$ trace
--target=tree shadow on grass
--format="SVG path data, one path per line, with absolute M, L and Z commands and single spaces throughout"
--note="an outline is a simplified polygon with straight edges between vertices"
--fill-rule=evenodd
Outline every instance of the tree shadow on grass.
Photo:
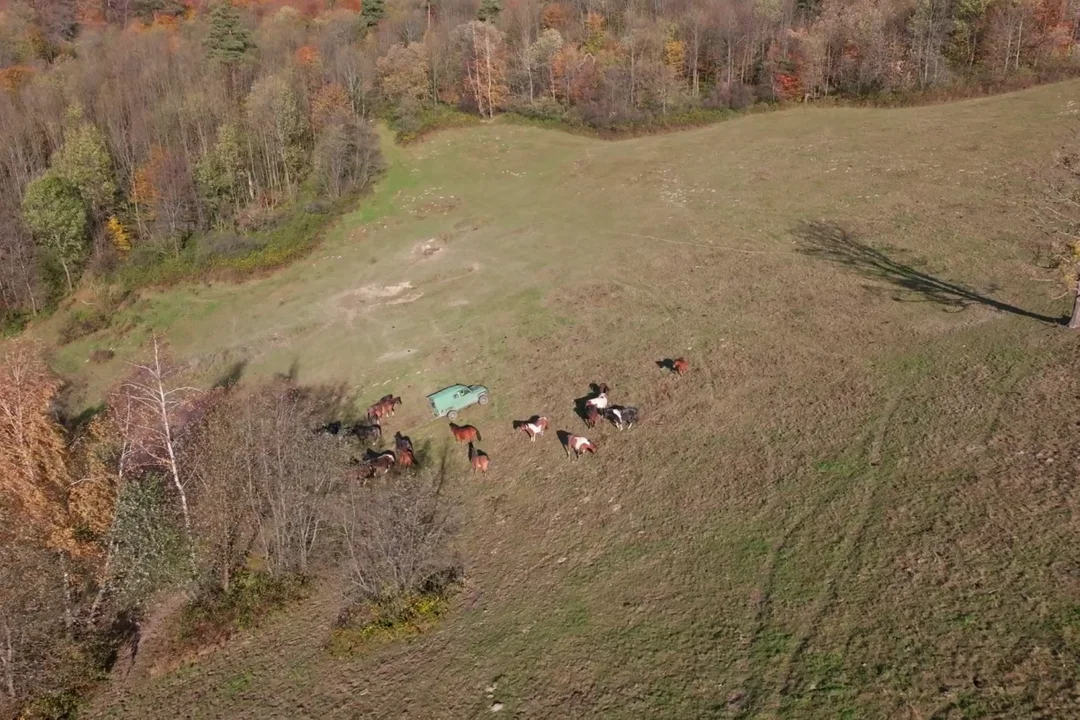
M 938 278 L 899 259 L 903 251 L 894 251 L 891 256 L 888 249 L 875 248 L 860 241 L 839 225 L 825 222 L 803 222 L 793 232 L 800 246 L 798 252 L 811 257 L 820 258 L 851 269 L 863 276 L 884 281 L 922 301 L 935 303 L 953 311 L 960 311 L 976 304 L 1050 324 L 1061 325 L 1067 323 L 1068 317 L 1054 317 L 1033 312 L 995 299 L 963 285 Z M 904 300 L 899 296 L 893 296 L 897 300 Z

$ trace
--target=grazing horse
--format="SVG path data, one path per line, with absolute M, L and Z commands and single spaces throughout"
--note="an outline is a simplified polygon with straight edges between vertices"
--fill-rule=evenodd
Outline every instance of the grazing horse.
M 601 392 L 594 397 L 586 401 L 586 411 L 589 408 L 593 408 L 597 410 L 603 410 L 609 406 L 609 400 L 606 392 Z
M 468 425 L 460 426 L 450 422 L 450 429 L 457 442 L 462 442 L 483 441 L 480 433 L 474 426 Z
M 397 464 L 402 467 L 411 467 L 418 464 L 411 449 L 407 448 L 399 448 L 398 453 Z
M 395 443 L 395 448 L 400 452 L 407 450 L 411 453 L 414 451 L 412 440 L 407 436 L 403 436 L 399 431 L 396 432 L 394 437 Z
M 564 448 L 568 457 L 570 457 L 570 451 L 574 450 L 574 459 L 578 458 L 586 452 L 592 454 L 596 452 L 596 446 L 583 436 L 571 434 L 567 436 Z
M 350 428 L 349 432 L 362 442 L 371 443 L 377 441 L 381 438 L 381 427 L 377 422 L 369 425 L 359 424 L 354 425 Z
M 680 376 L 689 371 L 690 367 L 689 363 L 684 357 L 680 357 L 672 361 L 671 367 L 673 372 Z
M 531 441 L 535 441 L 536 437 L 543 435 L 548 426 L 548 419 L 543 416 L 534 416 L 528 421 L 514 423 L 516 429 L 520 429 L 523 432 L 528 435 Z
M 638 412 L 637 408 L 626 406 L 611 406 L 605 412 L 606 418 L 621 431 L 622 430 L 631 428 L 638 419 Z
M 588 406 L 585 411 L 585 422 L 588 428 L 592 428 L 596 426 L 597 422 L 599 422 L 601 415 L 600 411 L 594 407 Z
M 478 470 L 486 474 L 490 461 L 488 455 L 482 451 L 476 449 L 471 441 L 469 443 L 468 450 L 468 454 L 474 473 Z

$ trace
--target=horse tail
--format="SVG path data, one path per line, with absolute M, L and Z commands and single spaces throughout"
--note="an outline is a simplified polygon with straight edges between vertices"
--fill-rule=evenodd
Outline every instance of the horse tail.
M 480 433 L 478 429 L 474 428 L 474 430 L 476 437 L 477 441 L 482 442 L 482 438 Z

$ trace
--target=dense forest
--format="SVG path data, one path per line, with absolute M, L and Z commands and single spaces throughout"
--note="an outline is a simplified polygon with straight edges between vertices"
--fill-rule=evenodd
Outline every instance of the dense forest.
M 431 125 L 447 107 L 487 117 L 504 111 L 604 128 L 638 125 L 764 101 L 804 101 L 830 97 L 875 97 L 1025 82 L 1070 71 L 1080 4 L 1071 0 L 403 0 L 10 0 L 0 8 L 0 320 L 26 319 L 73 291 L 80 273 L 178 256 L 201 231 L 231 231 L 200 252 L 242 253 L 244 234 L 292 202 L 341 197 L 367 184 L 382 165 L 369 121 L 379 115 L 407 134 Z

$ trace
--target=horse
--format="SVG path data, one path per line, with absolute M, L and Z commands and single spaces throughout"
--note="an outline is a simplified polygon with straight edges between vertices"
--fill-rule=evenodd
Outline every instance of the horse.
M 638 409 L 634 407 L 624 406 L 611 406 L 605 412 L 606 418 L 621 431 L 622 430 L 631 428 L 638 419 Z
M 334 436 L 338 435 L 342 427 L 342 421 L 332 421 L 316 429 L 316 432 Z
M 468 448 L 468 454 L 474 473 L 478 470 L 486 474 L 490 461 L 488 455 L 482 451 L 476 449 L 470 440 Z
M 411 467 L 417 464 L 414 454 L 410 448 L 399 448 L 397 460 L 397 464 L 402 467 Z
M 682 375 L 689 371 L 690 367 L 689 363 L 684 357 L 678 357 L 672 363 L 672 370 L 678 375 Z
M 578 458 L 586 452 L 593 454 L 596 452 L 596 446 L 583 436 L 568 434 L 564 448 L 569 459 L 570 451 L 574 451 L 574 459 Z
M 358 466 L 357 473 L 360 478 L 365 479 L 369 479 L 379 475 L 384 475 L 397 463 L 397 459 L 393 451 L 389 450 L 377 453 L 369 449 L 363 459 L 358 460 L 353 458 L 350 464 Z
M 543 435 L 548 426 L 548 419 L 543 416 L 534 416 L 528 421 L 516 421 L 514 424 L 515 429 L 519 429 L 523 432 L 528 435 L 531 441 L 535 441 L 536 437 Z
M 370 443 L 378 441 L 381 437 L 381 427 L 377 422 L 369 425 L 359 424 L 353 425 L 349 431 L 353 435 L 360 441 Z
M 451 422 L 449 427 L 457 442 L 462 442 L 483 441 L 480 433 L 474 426 L 468 425 L 460 426 Z
M 586 411 L 589 408 L 593 408 L 597 410 L 603 410 L 609 406 L 609 400 L 606 392 L 601 392 L 594 397 L 586 401 Z
M 585 409 L 585 422 L 588 428 L 594 428 L 601 417 L 601 412 L 594 407 L 590 406 Z
M 396 397 L 391 394 L 383 397 L 369 408 L 367 412 L 368 419 L 377 420 L 388 415 L 393 417 L 396 406 L 402 404 L 401 397 Z
M 395 443 L 395 448 L 400 452 L 407 450 L 411 453 L 414 451 L 412 440 L 407 436 L 403 436 L 399 431 L 396 432 L 394 437 Z

